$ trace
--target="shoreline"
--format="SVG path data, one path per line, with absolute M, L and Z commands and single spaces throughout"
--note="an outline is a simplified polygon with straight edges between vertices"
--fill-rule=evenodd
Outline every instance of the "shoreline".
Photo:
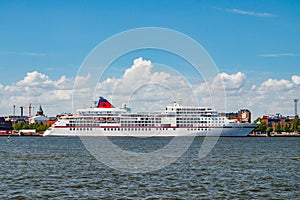
M 300 134 L 299 133 L 295 133 L 291 132 L 293 133 L 262 133 L 264 134 L 258 133 L 260 134 L 256 133 L 251 133 L 247 136 L 250 137 L 300 137 Z

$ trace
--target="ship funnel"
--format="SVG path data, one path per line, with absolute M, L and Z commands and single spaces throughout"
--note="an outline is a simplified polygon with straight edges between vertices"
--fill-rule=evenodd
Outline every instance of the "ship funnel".
M 109 101 L 102 97 L 100 97 L 97 105 L 97 108 L 114 108 L 114 107 Z

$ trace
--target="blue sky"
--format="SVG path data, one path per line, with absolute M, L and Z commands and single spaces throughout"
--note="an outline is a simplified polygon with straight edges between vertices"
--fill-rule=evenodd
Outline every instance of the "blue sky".
M 144 27 L 162 27 L 172 29 L 183 33 L 191 37 L 203 46 L 214 60 L 220 71 L 229 74 L 243 73 L 246 77 L 245 83 L 251 88 L 254 84 L 258 87 L 269 79 L 276 80 L 287 80 L 291 82 L 291 76 L 300 76 L 300 1 L 294 1 L 154 1 L 45 1 L 6 1 L 0 0 L 0 83 L 3 88 L 15 84 L 24 78 L 28 72 L 36 71 L 47 76 L 52 80 L 58 80 L 63 76 L 74 78 L 80 65 L 91 50 L 104 40 L 113 35 L 129 29 Z M 118 64 L 125 68 L 111 76 L 120 77 L 126 68 L 132 66 L 133 56 L 128 59 L 124 59 Z M 143 54 L 144 59 L 150 59 L 153 63 L 157 62 L 154 56 Z M 295 83 L 295 92 L 299 95 L 299 87 Z M 5 89 L 0 94 L 5 95 Z M 257 110 L 257 116 L 262 113 Z M 173 63 L 174 67 L 180 67 Z M 270 112 L 275 112 L 272 108 Z

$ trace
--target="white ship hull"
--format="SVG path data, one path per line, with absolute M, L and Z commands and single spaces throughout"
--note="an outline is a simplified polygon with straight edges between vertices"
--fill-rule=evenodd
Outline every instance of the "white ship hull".
M 162 130 L 157 130 L 157 128 L 149 128 L 141 130 L 120 131 L 116 130 L 104 131 L 104 128 L 94 128 L 88 131 L 87 130 L 83 131 L 70 131 L 69 128 L 52 128 L 44 132 L 44 136 L 63 137 L 85 137 L 83 136 L 92 137 L 97 137 L 101 136 L 112 137 L 163 137 L 186 136 L 201 136 L 203 137 L 208 136 L 217 137 L 219 136 L 224 137 L 228 136 L 229 137 L 245 137 L 257 126 L 253 125 L 244 125 L 240 125 L 235 127 L 214 128 L 210 128 L 210 130 L 204 131 L 199 131 L 196 127 L 195 129 L 187 128 L 161 128 Z

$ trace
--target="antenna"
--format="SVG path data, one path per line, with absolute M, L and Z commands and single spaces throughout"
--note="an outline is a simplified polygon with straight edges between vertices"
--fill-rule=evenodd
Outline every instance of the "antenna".
M 294 125 L 294 133 L 297 134 L 298 134 L 298 120 L 297 109 L 297 105 L 298 99 L 294 99 L 295 107 L 295 117 L 294 122 L 295 120 Z
M 297 103 L 299 99 L 294 99 L 295 107 L 295 115 L 297 115 Z
M 29 117 L 31 117 L 31 112 L 32 106 L 30 102 L 28 109 L 29 107 L 28 114 L 29 112 Z

